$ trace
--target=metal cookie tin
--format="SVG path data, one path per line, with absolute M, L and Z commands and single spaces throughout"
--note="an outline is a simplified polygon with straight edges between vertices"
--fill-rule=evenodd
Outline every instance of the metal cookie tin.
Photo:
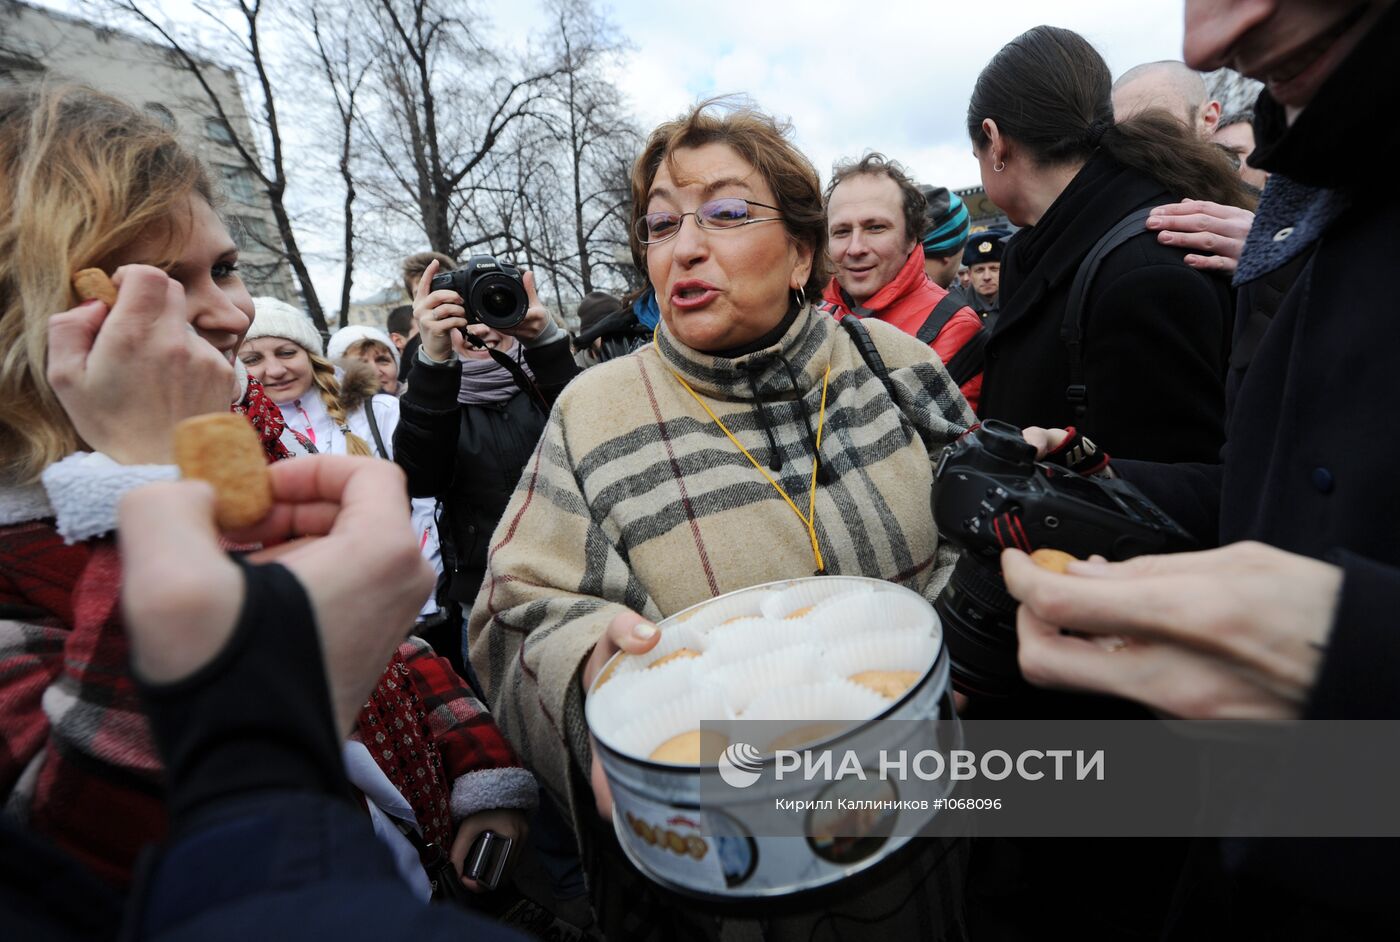
M 661 621 L 662 640 L 653 651 L 653 661 L 667 660 L 650 672 L 620 655 L 610 660 L 587 693 L 586 714 L 612 794 L 614 827 L 626 855 L 642 873 L 668 889 L 710 901 L 770 900 L 834 885 L 876 867 L 913 840 L 885 829 L 858 840 L 822 839 L 809 819 L 805 836 L 773 834 L 770 823 L 775 802 L 813 797 L 811 781 L 762 776 L 753 788 L 733 789 L 721 806 L 702 802 L 702 778 L 714 782 L 716 762 L 681 764 L 656 761 L 637 748 L 636 730 L 649 723 L 664 724 L 667 712 L 676 710 L 692 664 L 706 711 L 718 711 L 713 720 L 742 720 L 771 701 L 783 704 L 782 691 L 727 690 L 716 699 L 713 686 L 706 686 L 723 667 L 706 661 L 749 631 L 779 632 L 789 661 L 807 656 L 802 619 L 819 615 L 807 628 L 821 631 L 822 657 L 832 658 L 844 651 L 840 624 L 859 621 L 862 604 L 842 600 L 846 593 L 870 593 L 920 618 L 932 637 L 931 656 L 911 687 L 872 714 L 825 739 L 804 741 L 801 748 L 859 742 L 861 750 L 918 750 L 928 743 L 911 741 L 933 724 L 890 720 L 956 720 L 951 695 L 948 657 L 937 615 L 919 594 L 886 581 L 854 577 L 830 576 L 764 584 L 716 597 Z M 901 799 L 945 797 L 947 783 L 900 783 Z M 636 697 L 597 697 L 600 688 L 630 673 Z M 755 671 L 766 681 L 789 667 L 759 663 Z M 755 766 L 775 762 L 772 752 L 752 757 Z M 882 629 L 866 625 L 860 631 L 880 642 Z M 904 821 L 898 834 L 911 834 L 922 823 Z M 797 604 L 816 597 L 813 605 Z

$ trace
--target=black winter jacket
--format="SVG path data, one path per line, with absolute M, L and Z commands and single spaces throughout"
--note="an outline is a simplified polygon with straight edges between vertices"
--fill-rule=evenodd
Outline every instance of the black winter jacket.
M 483 579 L 489 541 L 548 419 L 523 391 L 501 404 L 460 404 L 461 365 L 456 361 L 440 367 L 431 366 L 414 357 L 407 391 L 401 400 L 401 418 L 394 437 L 395 459 L 407 473 L 409 494 L 414 497 L 435 497 L 443 504 L 439 530 L 450 599 L 471 605 Z M 525 358 L 545 399 L 551 403 L 579 370 L 573 359 L 567 337 L 537 348 L 526 348 Z
M 1113 456 L 1168 461 L 1215 461 L 1224 436 L 1224 394 L 1234 303 L 1229 286 L 1221 278 L 1192 270 L 1182 262 L 1185 252 L 1158 244 L 1156 234 L 1146 230 L 1105 257 L 1088 295 L 1083 318 L 1083 359 L 1088 398 L 1085 420 L 1077 423 L 1065 393 L 1070 381 L 1068 352 L 1059 336 L 1072 280 L 1089 250 L 1114 225 L 1135 210 L 1178 200 L 1158 183 L 1100 153 L 1091 159 L 1037 223 L 1014 234 L 1002 263 L 998 313 L 991 320 L 980 415 L 1023 426 L 1064 427 L 1075 425 Z

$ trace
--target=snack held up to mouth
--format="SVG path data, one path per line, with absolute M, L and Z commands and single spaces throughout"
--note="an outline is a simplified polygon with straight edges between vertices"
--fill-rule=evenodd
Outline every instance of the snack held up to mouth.
M 75 292 L 82 301 L 99 300 L 106 304 L 109 308 L 115 304 L 117 296 L 116 288 L 105 272 L 96 268 L 87 268 L 76 272 L 71 279 Z

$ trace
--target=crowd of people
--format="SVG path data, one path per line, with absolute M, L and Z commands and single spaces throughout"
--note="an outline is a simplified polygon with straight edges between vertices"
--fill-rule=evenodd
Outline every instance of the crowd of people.
M 1370 937 L 1393 929 L 1386 906 L 1391 842 L 1315 838 L 1202 841 L 919 839 L 871 880 L 756 915 L 721 914 L 648 880 L 627 859 L 612 828 L 612 799 L 583 715 L 587 689 L 613 654 L 651 650 L 662 619 L 713 596 L 769 581 L 822 574 L 873 576 L 938 600 L 959 557 L 931 513 L 939 454 L 983 419 L 1014 423 L 1042 458 L 1133 483 L 1191 533 L 1201 551 L 1042 570 L 1013 548 L 1002 555 L 1026 685 L 1012 696 L 959 699 L 965 717 L 1393 719 L 1400 643 L 1391 628 L 1400 578 L 1385 490 L 1394 302 L 1382 260 L 1396 256 L 1400 206 L 1335 155 L 1337 140 L 1395 138 L 1394 124 L 1374 121 L 1400 94 L 1392 60 L 1400 22 L 1391 0 L 1188 2 L 1185 58 L 1112 75 L 1098 51 L 1074 31 L 1038 26 L 1003 46 L 976 78 L 965 127 L 987 194 L 1011 225 L 977 231 L 961 198 L 874 151 L 837 164 L 825 186 L 786 125 L 749 104 L 709 100 L 652 130 L 632 165 L 629 234 L 642 291 L 582 297 L 573 337 L 554 320 L 523 272 L 521 317 L 492 326 L 464 293 L 433 280 L 459 261 L 430 251 L 403 260 L 405 300 L 384 323 L 321 334 L 294 304 L 248 295 L 208 170 L 166 127 L 127 103 L 75 85 L 0 89 L 0 842 L 0 919 L 15 938 L 384 938 L 513 937 L 512 924 L 554 938 L 1031 938 L 1072 930 L 1089 938 Z M 177 480 L 172 429 L 186 417 L 231 410 L 251 423 L 269 466 L 274 509 L 253 527 L 220 532 L 207 484 Z M 1266 83 L 1252 113 L 1224 115 L 1195 71 L 1225 66 Z M 75 302 L 70 276 L 87 267 L 111 273 L 117 300 Z M 500 884 L 464 867 L 485 834 L 508 848 Z

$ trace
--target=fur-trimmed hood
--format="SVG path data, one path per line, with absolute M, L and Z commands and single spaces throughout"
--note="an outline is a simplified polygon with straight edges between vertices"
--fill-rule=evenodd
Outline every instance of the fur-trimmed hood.
M 348 359 L 340 362 L 337 371 L 340 388 L 340 404 L 347 414 L 353 413 L 372 399 L 380 390 L 380 382 L 374 368 L 369 364 L 357 359 Z

